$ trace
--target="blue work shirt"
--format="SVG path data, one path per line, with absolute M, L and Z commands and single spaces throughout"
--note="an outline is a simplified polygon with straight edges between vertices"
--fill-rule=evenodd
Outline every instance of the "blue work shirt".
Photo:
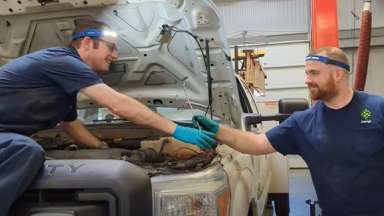
M 276 150 L 283 154 L 299 154 L 308 165 L 317 194 L 319 200 L 319 204 L 323 211 L 323 215 L 341 216 L 346 215 L 384 215 L 384 130 L 384 98 L 361 92 L 355 92 L 351 101 L 348 105 L 340 109 L 330 109 L 323 102 L 319 101 L 311 108 L 301 112 L 297 112 L 281 124 L 266 133 L 268 139 Z
M 77 118 L 76 105 L 77 92 L 81 89 L 102 82 L 101 78 L 86 64 L 82 60 L 74 48 L 60 48 L 58 47 L 45 49 L 20 57 L 6 64 L 0 68 L 0 131 L 16 132 L 22 134 L 29 135 L 43 129 L 51 128 L 57 125 L 61 121 L 72 121 Z

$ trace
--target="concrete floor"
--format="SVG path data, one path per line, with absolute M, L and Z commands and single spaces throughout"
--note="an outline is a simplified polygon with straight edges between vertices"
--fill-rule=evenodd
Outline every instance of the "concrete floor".
M 317 199 L 315 191 L 313 186 L 311 177 L 308 169 L 290 169 L 289 176 L 290 185 L 289 186 L 290 190 L 289 195 L 290 193 L 290 216 L 310 216 L 310 206 L 304 202 L 309 199 L 313 201 Z M 317 216 L 321 213 L 321 209 L 316 204 L 316 216 Z
M 312 201 L 318 200 L 313 186 L 311 177 L 308 169 L 304 168 L 298 169 L 290 169 L 289 174 L 289 180 L 290 210 L 290 216 L 310 216 L 311 212 L 310 211 L 310 205 L 306 204 L 306 200 L 313 200 Z M 271 208 L 267 208 L 263 216 L 276 216 L 276 215 Z M 315 215 L 318 216 L 321 214 L 321 209 L 316 205 Z

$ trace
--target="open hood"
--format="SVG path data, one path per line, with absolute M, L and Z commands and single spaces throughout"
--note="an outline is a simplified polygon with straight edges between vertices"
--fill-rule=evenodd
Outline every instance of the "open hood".
M 205 111 L 209 104 L 209 99 L 207 79 L 207 68 L 202 53 L 206 54 L 206 40 L 209 45 L 209 59 L 208 66 L 210 70 L 212 79 L 212 108 L 215 115 L 225 117 L 228 121 L 234 113 L 239 113 L 239 102 L 236 84 L 226 40 L 219 15 L 213 3 L 208 0 L 165 0 L 149 1 L 89 0 L 85 1 L 69 0 L 38 0 L 34 1 L 0 1 L 0 8 L 0 65 L 5 63 L 24 54 L 48 47 L 66 45 L 70 39 L 74 25 L 74 19 L 91 16 L 110 25 L 119 34 L 118 45 L 119 59 L 112 64 L 110 72 L 103 76 L 104 81 L 118 91 L 136 98 L 148 106 L 187 108 L 194 107 Z M 81 96 L 78 105 L 79 107 L 96 106 Z M 200 41 L 200 48 L 196 41 Z M 193 35 L 197 36 L 196 40 Z

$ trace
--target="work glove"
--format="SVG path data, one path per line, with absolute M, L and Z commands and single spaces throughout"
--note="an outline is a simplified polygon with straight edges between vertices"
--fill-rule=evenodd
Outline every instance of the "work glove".
M 197 129 L 183 126 L 177 125 L 175 130 L 172 135 L 175 138 L 181 141 L 188 143 L 193 144 L 203 149 L 206 148 L 214 148 L 216 145 L 215 135 L 207 131 Z
M 216 135 L 219 129 L 219 123 L 208 118 L 208 117 L 201 115 L 196 115 L 192 117 L 192 122 L 195 127 L 201 128 L 214 134 L 215 135 Z

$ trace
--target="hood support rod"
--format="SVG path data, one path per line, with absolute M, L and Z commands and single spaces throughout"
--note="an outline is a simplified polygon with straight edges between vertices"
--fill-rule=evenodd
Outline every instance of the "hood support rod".
M 210 64 L 209 47 L 209 39 L 205 39 L 205 57 L 206 67 L 207 75 L 208 93 L 208 105 L 210 113 L 211 119 L 213 119 L 213 115 L 212 100 L 212 78 L 210 68 Z

